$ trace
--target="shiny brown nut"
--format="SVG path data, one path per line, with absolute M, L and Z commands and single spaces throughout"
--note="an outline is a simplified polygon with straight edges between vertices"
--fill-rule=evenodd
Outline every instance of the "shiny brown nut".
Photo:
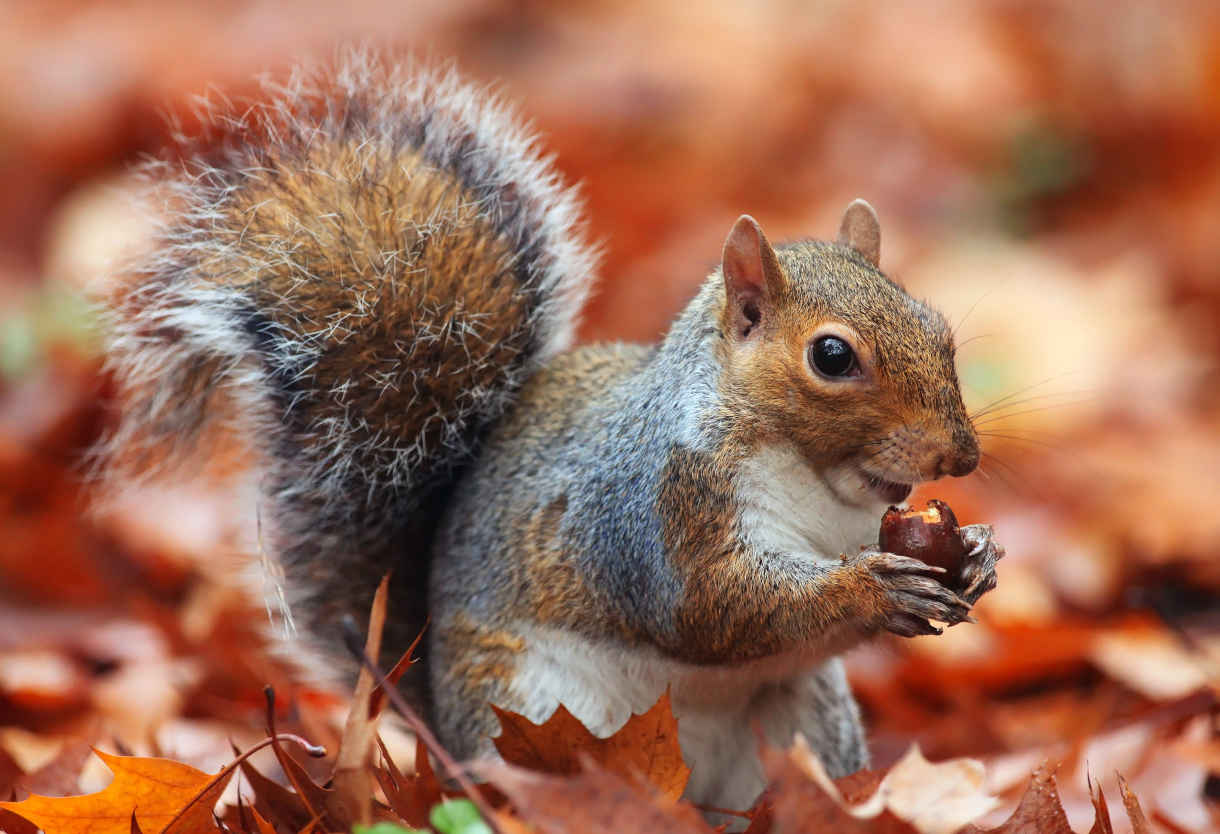
M 927 564 L 944 568 L 947 572 L 936 577 L 948 587 L 958 586 L 966 550 L 954 513 L 945 502 L 932 499 L 924 510 L 912 509 L 902 510 L 892 506 L 883 515 L 879 536 L 879 547 L 882 551 L 919 559 Z

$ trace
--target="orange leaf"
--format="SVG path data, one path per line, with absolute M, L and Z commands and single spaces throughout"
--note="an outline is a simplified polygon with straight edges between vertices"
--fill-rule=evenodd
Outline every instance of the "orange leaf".
M 666 797 L 675 801 L 680 798 L 690 776 L 690 770 L 683 761 L 678 741 L 677 722 L 672 710 L 668 690 L 651 709 L 641 715 L 632 715 L 621 729 L 608 738 L 597 738 L 561 705 L 543 725 L 534 724 L 519 714 L 492 706 L 501 723 L 502 732 L 492 740 L 505 762 L 534 770 L 556 774 L 571 774 L 581 772 L 581 758 L 588 758 L 609 772 L 634 779 L 642 778 L 653 785 Z
M 117 756 L 94 750 L 114 774 L 114 779 L 103 791 L 85 796 L 49 797 L 34 795 L 21 802 L 0 802 L 0 806 L 20 815 L 44 830 L 64 834 L 128 834 L 132 829 L 132 812 L 136 812 L 141 828 L 161 831 L 211 786 L 217 777 L 169 759 Z

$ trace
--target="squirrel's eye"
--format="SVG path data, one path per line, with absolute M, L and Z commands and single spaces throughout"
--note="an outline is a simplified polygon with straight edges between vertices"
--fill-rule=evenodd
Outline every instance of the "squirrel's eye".
M 810 364 L 820 373 L 829 377 L 841 377 L 850 375 L 857 366 L 856 357 L 851 347 L 842 339 L 832 336 L 826 336 L 818 339 L 811 344 L 808 351 Z

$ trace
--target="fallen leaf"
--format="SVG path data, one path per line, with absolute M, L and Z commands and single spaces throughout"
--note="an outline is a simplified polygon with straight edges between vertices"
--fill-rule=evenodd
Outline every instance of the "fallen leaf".
M 889 834 L 917 834 L 917 830 L 885 809 L 871 809 L 867 817 L 856 816 L 846 804 L 818 758 L 811 750 L 804 738 L 798 735 L 794 746 L 786 751 L 764 745 L 760 754 L 773 796 L 770 813 L 772 823 L 771 832 L 809 832 L 843 834 L 867 834 L 871 832 L 885 832 Z
M 0 746 L 0 796 L 9 794 L 25 774 L 15 759 L 4 749 Z
M 361 665 L 339 748 L 338 756 L 331 779 L 334 793 L 329 797 L 329 805 L 336 809 L 343 808 L 341 815 L 348 821 L 367 825 L 371 822 L 372 796 L 374 783 L 370 765 L 376 734 L 377 715 L 371 707 L 371 698 L 376 684 L 370 669 Z M 381 579 L 371 607 L 365 649 L 366 656 L 374 660 L 380 656 L 381 641 L 386 617 L 389 574 Z
M 1094 782 L 1089 774 L 1088 779 L 1088 785 L 1090 796 L 1095 812 L 1095 818 L 1094 823 L 1090 830 L 1089 834 L 1113 834 L 1112 824 L 1104 795 L 1099 784 Z
M 410 776 L 405 776 L 393 761 L 385 747 L 378 738 L 382 755 L 380 763 L 375 767 L 375 775 L 392 809 L 409 825 L 424 826 L 428 824 L 431 809 L 445 798 L 441 784 L 435 773 L 422 740 L 416 739 L 415 772 Z
M 84 796 L 50 797 L 35 795 L 21 802 L 0 802 L 0 807 L 13 811 L 46 831 L 67 834 L 127 834 L 131 831 L 132 812 L 137 810 L 142 826 L 160 831 L 168 825 L 210 784 L 215 777 L 184 764 L 166 759 L 116 756 L 94 750 L 114 774 L 112 782 L 101 792 Z
M 1133 834 L 1151 834 L 1151 829 L 1148 822 L 1143 813 L 1138 799 L 1133 793 L 1124 777 L 1120 774 L 1116 774 L 1119 790 L 1122 797 L 1125 809 L 1132 825 Z
M 1044 762 L 1034 773 L 1026 790 L 1013 814 L 999 827 L 986 830 L 986 834 L 1073 834 L 1060 800 L 1052 768 Z M 970 825 L 962 834 L 977 834 L 983 830 Z
M 270 817 L 295 830 L 300 830 L 307 824 L 311 816 L 300 796 L 259 772 L 247 761 L 242 761 L 240 767 L 245 778 L 254 792 L 256 806 Z
M 992 810 L 999 803 L 983 789 L 985 773 L 982 763 L 971 759 L 959 758 L 936 764 L 928 762 L 917 745 L 913 745 L 904 757 L 889 770 L 872 796 L 864 803 L 852 809 L 858 815 L 884 809 L 909 822 L 923 834 L 952 834 Z
M 546 774 L 502 763 L 490 763 L 480 768 L 480 774 L 506 794 L 515 808 L 518 816 L 530 829 L 543 834 L 566 834 L 578 829 L 583 834 L 652 834 L 657 831 L 672 834 L 712 834 L 712 830 L 695 807 L 660 793 L 651 795 L 646 787 L 604 768 L 587 756 L 583 758 L 582 771 L 569 775 Z M 579 821 L 579 829 L 573 828 L 573 821 Z
M 269 687 L 266 691 L 267 707 L 267 731 L 272 749 L 289 782 L 309 815 L 309 819 L 306 823 L 306 830 L 318 822 L 327 822 L 330 826 L 339 830 L 346 830 L 350 828 L 350 820 L 343 818 L 346 810 L 341 804 L 334 801 L 335 794 L 333 790 L 316 783 L 313 778 L 301 764 L 284 750 L 278 739 L 274 719 L 274 692 Z M 331 812 L 337 812 L 340 819 L 333 819 L 329 816 Z
M 238 767 L 238 763 L 232 763 L 224 768 L 187 803 L 167 826 L 162 830 L 161 834 L 208 834 L 215 831 L 214 812 L 217 803 Z M 133 813 L 133 826 L 136 819 Z
M 561 704 L 543 724 L 534 724 L 519 714 L 492 706 L 501 724 L 501 733 L 492 740 L 505 762 L 533 770 L 554 774 L 573 774 L 581 771 L 581 761 L 586 757 L 610 772 L 632 779 L 644 779 L 672 800 L 680 799 L 691 773 L 683 760 L 677 734 L 677 722 L 672 710 L 669 692 L 667 690 L 652 708 L 645 713 L 631 716 L 623 727 L 608 738 L 597 738 Z

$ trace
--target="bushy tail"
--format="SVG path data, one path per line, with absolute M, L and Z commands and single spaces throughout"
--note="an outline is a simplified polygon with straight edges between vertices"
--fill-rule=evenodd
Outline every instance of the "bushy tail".
M 284 565 L 295 616 L 309 631 L 333 633 L 336 616 L 350 611 L 363 620 L 374 586 L 392 565 L 402 581 L 417 584 L 442 493 L 533 368 L 568 345 L 596 264 L 583 238 L 577 201 L 516 119 L 498 101 L 460 81 L 451 70 L 392 66 L 361 52 L 341 60 L 336 70 L 298 74 L 261 106 L 214 114 L 208 139 L 169 180 L 172 207 L 156 255 L 115 305 L 110 351 L 126 400 L 124 420 L 112 444 L 127 469 L 140 469 L 191 450 L 221 422 L 235 419 L 260 454 L 265 471 L 261 514 L 268 541 Z M 416 626 L 404 622 L 390 644 L 409 641 Z

